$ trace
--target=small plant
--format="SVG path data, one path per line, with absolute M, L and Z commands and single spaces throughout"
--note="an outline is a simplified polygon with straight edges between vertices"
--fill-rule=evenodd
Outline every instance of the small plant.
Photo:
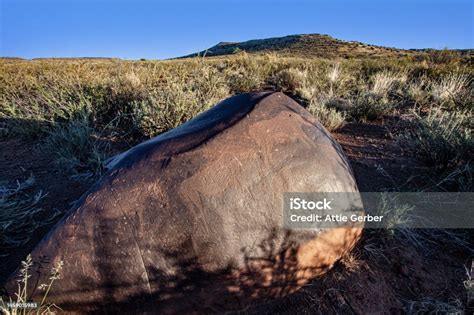
M 325 100 L 324 104 L 327 108 L 331 109 L 335 109 L 336 111 L 341 112 L 345 114 L 347 114 L 351 112 L 353 105 L 350 101 L 342 98 L 336 97 L 329 97 Z
M 464 74 L 454 73 L 446 76 L 438 80 L 431 83 L 430 88 L 430 92 L 434 100 L 441 105 L 443 105 L 457 98 L 459 94 L 463 93 L 467 88 L 471 81 L 470 77 Z
M 380 202 L 377 209 L 377 215 L 383 215 L 386 228 L 393 231 L 394 229 L 406 226 L 411 222 L 412 222 L 411 213 L 413 211 L 413 207 L 405 204 L 401 204 L 396 196 L 388 193 L 381 194 Z
M 422 224 L 428 222 L 429 219 L 417 215 L 416 207 L 403 202 L 398 194 L 390 192 L 386 193 L 382 193 L 378 202 L 375 207 L 370 210 L 372 215 L 382 215 L 384 219 L 384 230 L 374 229 L 367 231 L 377 237 L 371 239 L 364 247 L 365 250 L 368 254 L 378 256 L 383 254 L 383 249 L 380 248 L 380 234 L 384 238 L 388 238 L 409 245 L 424 254 L 428 254 L 437 246 L 448 243 L 454 244 L 472 251 L 469 241 L 469 237 L 466 233 L 458 232 L 448 229 L 434 229 L 412 228 L 418 223 Z M 422 191 L 417 193 L 423 194 Z
M 422 78 L 408 84 L 406 91 L 406 96 L 409 100 L 413 102 L 415 106 L 423 107 L 429 104 L 430 100 L 430 94 L 428 90 L 427 92 L 428 83 L 426 82 L 430 82 L 425 78 Z
M 228 95 L 229 91 L 222 78 L 215 69 L 201 66 L 194 74 L 193 84 L 187 84 L 178 80 L 171 82 L 152 93 L 142 100 L 133 102 L 131 115 L 135 126 L 144 137 L 152 137 L 175 127 L 191 119 L 214 104 Z
M 423 248 L 426 239 L 421 230 L 408 227 L 413 221 L 420 218 L 415 218 L 413 212 L 414 208 L 410 205 L 401 203 L 398 197 L 389 193 L 386 193 L 381 196 L 380 202 L 376 210 L 378 215 L 383 215 L 387 234 L 392 237 L 400 240 L 411 245 L 416 248 Z
M 259 90 L 264 85 L 268 69 L 265 65 L 265 63 L 260 63 L 256 60 L 248 55 L 245 51 L 241 51 L 236 54 L 234 63 L 224 68 L 222 74 L 216 73 L 217 77 L 225 77 L 226 84 L 233 93 L 241 93 Z
M 254 91 L 258 90 L 262 87 L 264 83 L 264 79 L 258 71 L 253 71 L 249 69 L 244 68 L 240 68 L 235 70 L 229 71 L 227 75 L 227 82 L 229 87 L 232 91 L 236 93 L 240 93 Z
M 373 121 L 381 118 L 386 115 L 389 115 L 393 110 L 393 104 L 385 97 L 375 93 L 366 92 L 354 100 L 354 105 L 351 110 L 350 114 L 355 120 L 364 122 L 369 121 Z
M 345 121 L 345 114 L 342 112 L 340 112 L 333 108 L 328 108 L 325 103 L 328 102 L 328 99 L 320 98 L 315 98 L 311 100 L 311 101 L 307 109 L 311 114 L 319 120 L 324 127 L 330 131 L 333 131 L 343 126 Z
M 381 72 L 374 75 L 373 80 L 373 86 L 372 84 L 371 92 L 377 95 L 384 96 L 388 94 L 388 93 L 391 89 L 395 80 L 395 78 L 388 72 Z
M 474 166 L 470 161 L 466 164 L 453 169 L 449 169 L 435 177 L 435 187 L 444 191 L 472 192 L 474 189 Z
M 473 278 L 474 274 L 474 260 L 473 260 L 470 267 L 463 266 L 465 267 L 466 274 L 466 278 L 467 278 L 463 283 L 466 290 L 467 296 L 467 302 L 468 306 L 472 306 L 474 303 L 474 282 Z
M 308 71 L 302 70 L 295 68 L 288 68 L 290 69 L 285 69 L 277 73 L 274 79 L 276 87 L 281 91 L 290 93 L 294 94 L 298 94 L 299 91 L 305 90 L 311 91 L 311 88 L 308 90 L 309 85 L 308 80 Z M 303 95 L 310 98 L 312 97 L 311 92 L 309 93 L 306 91 L 302 93 Z
M 399 136 L 402 145 L 410 146 L 426 163 L 439 169 L 445 169 L 449 167 L 457 166 L 468 161 L 474 149 L 474 145 L 470 125 L 472 121 L 472 113 L 468 112 L 450 112 L 444 111 L 438 108 L 434 108 L 427 115 L 423 116 L 415 112 L 414 115 L 416 118 L 413 131 L 404 134 Z
M 44 291 L 44 293 L 40 302 L 32 301 L 29 300 L 30 292 L 28 292 L 29 282 L 31 275 L 29 272 L 33 264 L 31 255 L 28 255 L 25 261 L 22 261 L 20 272 L 20 278 L 18 281 L 18 289 L 15 301 L 10 297 L 8 302 L 4 301 L 2 297 L 0 301 L 1 302 L 0 309 L 5 315 L 11 315 L 42 314 L 54 314 L 55 309 L 60 310 L 62 309 L 53 303 L 47 303 L 46 301 L 51 288 L 55 282 L 61 278 L 61 273 L 63 266 L 63 262 L 59 261 L 52 269 L 49 279 L 49 283 L 40 285 L 37 289 Z
M 334 86 L 338 81 L 341 75 L 340 65 L 341 64 L 337 63 L 329 70 L 327 75 L 330 85 L 330 89 L 329 94 L 331 97 L 334 93 Z
M 238 47 L 237 47 L 233 50 L 233 54 L 238 54 L 242 52 L 242 51 L 243 50 Z
M 355 272 L 359 270 L 362 266 L 363 262 L 359 256 L 358 253 L 354 252 L 349 252 L 341 258 L 341 262 L 344 267 L 345 267 L 347 271 L 351 272 Z

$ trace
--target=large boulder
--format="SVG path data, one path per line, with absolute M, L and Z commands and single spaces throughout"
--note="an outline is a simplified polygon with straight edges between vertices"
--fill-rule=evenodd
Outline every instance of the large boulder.
M 44 292 L 34 289 L 39 283 L 48 283 L 49 270 L 61 260 L 64 264 L 61 280 L 56 280 L 46 299 L 66 310 L 84 312 L 108 309 L 158 312 L 163 313 L 237 310 L 266 299 L 285 295 L 297 289 L 314 277 L 327 271 L 360 238 L 361 228 L 347 227 L 311 230 L 301 229 L 293 231 L 283 227 L 282 197 L 284 192 L 357 192 L 357 187 L 350 167 L 340 147 L 325 129 L 304 108 L 282 93 L 263 92 L 238 95 L 228 99 L 183 125 L 143 143 L 116 157 L 110 163 L 111 169 L 95 184 L 40 243 L 32 253 L 33 261 L 41 263 L 41 269 L 32 273 L 29 292 L 33 292 L 33 300 L 38 300 Z M 12 297 L 17 288 L 18 271 L 9 280 L 6 287 Z

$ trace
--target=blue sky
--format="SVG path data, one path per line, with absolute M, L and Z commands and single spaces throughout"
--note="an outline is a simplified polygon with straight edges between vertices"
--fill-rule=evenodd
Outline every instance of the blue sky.
M 190 1 L 181 0 L 167 1 L 121 0 L 1 0 L 0 17 L 0 56 L 39 57 L 68 57 L 91 56 L 114 57 L 130 59 L 159 59 L 179 56 L 205 49 L 221 41 L 237 41 L 305 33 L 315 33 L 328 34 L 339 39 L 360 41 L 373 44 L 404 48 L 473 48 L 473 0 L 449 0 L 349 1 L 297 1 L 242 0 L 238 1 L 213 0 Z

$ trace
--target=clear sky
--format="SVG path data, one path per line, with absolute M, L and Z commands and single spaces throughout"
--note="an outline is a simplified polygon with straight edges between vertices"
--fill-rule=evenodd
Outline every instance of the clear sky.
M 372 44 L 404 48 L 473 48 L 473 0 L 378 0 L 329 1 L 277 0 L 229 0 L 174 1 L 116 0 L 1 0 L 0 19 L 0 55 L 28 58 L 39 57 L 79 57 L 83 56 L 159 59 L 179 56 L 203 50 L 221 41 L 237 41 L 305 33 L 315 33 L 328 34 L 339 39 L 360 41 Z

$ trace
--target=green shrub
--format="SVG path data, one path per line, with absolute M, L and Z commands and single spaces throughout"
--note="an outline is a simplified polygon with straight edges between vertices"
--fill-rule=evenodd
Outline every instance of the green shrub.
M 412 148 L 428 165 L 433 166 L 439 169 L 444 169 L 462 164 L 468 162 L 473 153 L 472 125 L 472 112 L 450 112 L 435 108 L 426 115 L 422 116 L 419 114 L 415 113 L 416 118 L 413 130 L 404 134 L 399 137 L 403 144 Z
M 366 92 L 361 95 L 354 100 L 354 104 L 350 113 L 350 114 L 355 120 L 364 122 L 369 121 L 373 121 L 381 118 L 392 113 L 394 105 L 387 97 L 376 94 L 370 92 Z
M 264 83 L 264 79 L 259 72 L 244 68 L 240 68 L 235 70 L 229 71 L 227 75 L 227 83 L 231 91 L 235 93 L 240 93 L 253 91 L 257 91 L 263 87 Z
M 295 68 L 287 68 L 289 69 L 284 69 L 278 72 L 274 77 L 273 81 L 277 89 L 284 92 L 296 94 L 297 90 L 299 90 L 307 86 L 309 82 L 308 81 L 308 73 L 306 70 L 302 70 Z
M 330 131 L 333 131 L 343 126 L 345 121 L 345 114 L 342 112 L 340 112 L 333 108 L 329 108 L 325 105 L 329 102 L 331 102 L 331 99 L 323 98 L 315 98 L 311 100 L 311 101 L 307 109 L 311 114 L 319 120 L 324 127 Z
M 178 79 L 150 92 L 146 98 L 132 102 L 132 111 L 131 116 L 133 120 L 133 125 L 139 130 L 141 134 L 147 137 L 152 137 L 175 127 L 191 119 L 200 113 L 206 110 L 229 95 L 229 91 L 223 79 L 218 73 L 216 69 L 208 67 L 200 67 L 192 75 L 192 82 L 190 83 Z

